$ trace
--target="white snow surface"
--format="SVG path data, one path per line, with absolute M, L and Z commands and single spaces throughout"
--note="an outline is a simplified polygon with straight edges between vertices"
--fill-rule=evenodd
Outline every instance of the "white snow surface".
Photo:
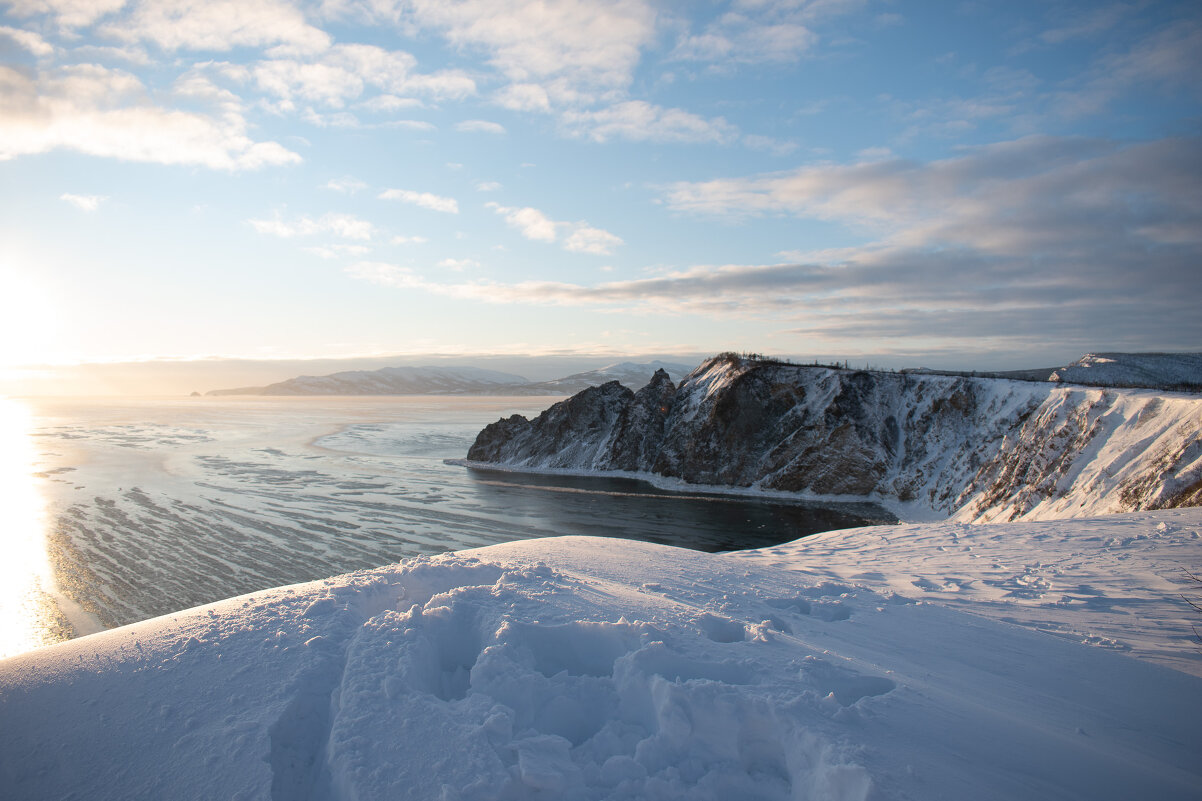
M 517 542 L 404 562 L 320 581 L 261 592 L 52 646 L 0 662 L 0 794 L 7 798 L 340 799 L 1197 799 L 1202 795 L 1202 653 L 1190 627 L 1199 617 L 1181 598 L 1202 595 L 1182 570 L 1202 567 L 1202 508 L 1070 520 L 977 525 L 950 522 L 834 531 L 770 549 L 716 555 L 628 541 L 573 537 Z

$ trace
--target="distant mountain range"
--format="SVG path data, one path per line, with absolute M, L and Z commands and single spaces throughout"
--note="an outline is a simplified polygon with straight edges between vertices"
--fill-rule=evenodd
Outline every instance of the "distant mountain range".
M 677 382 L 691 371 L 692 366 L 656 361 L 646 363 L 623 362 L 549 381 L 535 382 L 519 375 L 472 367 L 388 367 L 371 371 L 346 371 L 323 376 L 301 376 L 265 386 L 215 390 L 205 393 L 210 396 L 251 395 L 290 396 L 325 395 L 568 395 L 615 380 L 633 389 L 641 388 L 649 382 L 657 370 L 663 369 Z
M 614 380 L 635 391 L 648 384 L 657 370 L 663 369 L 677 384 L 693 370 L 689 365 L 658 360 L 644 363 L 623 362 L 546 381 L 532 381 L 520 375 L 475 367 L 387 367 L 375 370 L 344 371 L 322 376 L 302 376 L 267 385 L 215 390 L 205 393 L 210 396 L 249 395 L 289 396 L 328 395 L 570 395 Z M 1105 353 L 1088 354 L 1067 366 L 997 372 L 937 370 L 924 368 L 906 369 L 901 373 L 995 378 L 1103 386 L 1190 390 L 1202 389 L 1202 353 Z

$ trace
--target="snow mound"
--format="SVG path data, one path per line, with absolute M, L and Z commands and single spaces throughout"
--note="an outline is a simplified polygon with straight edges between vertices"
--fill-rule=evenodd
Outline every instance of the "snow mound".
M 1070 556 L 1082 565 L 1126 541 L 1159 543 L 1126 581 L 1101 560 L 1086 593 L 1167 621 L 1183 587 L 1164 578 L 1202 556 L 1202 512 L 1190 509 L 1094 521 L 972 527 L 987 534 L 980 555 L 962 549 L 972 537 L 958 524 L 857 529 L 756 552 L 714 555 L 648 544 L 577 536 L 520 542 L 428 558 L 239 598 L 62 644 L 0 662 L 0 785 L 13 797 L 319 799 L 709 799 L 1025 798 L 1029 797 L 1196 799 L 1202 784 L 1202 719 L 1187 713 L 1202 704 L 1202 678 L 1041 631 L 1041 607 L 1003 598 L 1003 583 L 978 607 L 970 596 L 958 609 L 943 601 L 953 576 L 961 587 L 986 582 L 985 562 L 1014 561 L 1050 538 L 1049 560 Z M 1126 636 L 1087 602 L 1066 607 L 1080 639 Z M 1080 577 L 1046 564 L 1027 572 L 1050 593 Z M 911 575 L 905 554 L 943 553 L 948 564 Z M 1185 639 L 1189 623 L 1182 613 L 1148 637 Z M 850 573 L 872 550 L 882 536 L 895 556 Z M 945 574 L 936 594 L 915 581 Z

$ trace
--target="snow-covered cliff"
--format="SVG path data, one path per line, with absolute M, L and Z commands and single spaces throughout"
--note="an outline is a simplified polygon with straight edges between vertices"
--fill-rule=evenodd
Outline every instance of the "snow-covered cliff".
M 640 472 L 704 484 L 833 496 L 861 496 L 905 503 L 962 520 L 1042 519 L 1202 504 L 1202 397 L 1147 390 L 1097 389 L 981 378 L 853 371 L 716 357 L 700 366 L 677 387 L 664 372 L 636 394 L 614 382 L 587 390 L 554 406 L 532 421 L 516 416 L 486 427 L 470 450 L 467 459 L 521 468 Z

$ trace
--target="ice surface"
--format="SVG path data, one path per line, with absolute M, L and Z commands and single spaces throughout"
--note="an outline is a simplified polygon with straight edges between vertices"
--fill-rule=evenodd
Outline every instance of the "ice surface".
M 641 543 L 582 537 L 549 538 L 436 556 L 256 594 L 84 638 L 0 662 L 0 786 L 13 797 L 319 799 L 540 799 L 1197 798 L 1202 790 L 1201 653 L 1187 646 L 1193 612 L 1179 596 L 1192 590 L 1180 567 L 1202 563 L 1202 510 L 1187 509 L 1048 523 L 902 525 L 832 533 L 761 551 L 716 555 Z
M 205 399 L 201 401 L 48 401 L 37 404 L 40 422 L 32 439 L 41 458 L 41 491 L 48 501 L 47 534 L 60 588 L 95 617 L 91 630 L 129 623 L 251 591 L 387 564 L 400 558 L 570 532 L 635 538 L 719 551 L 790 540 L 807 532 L 867 524 L 873 516 L 852 508 L 845 513 L 790 504 L 672 497 L 630 480 L 541 481 L 469 470 L 443 461 L 463 454 L 480 427 L 499 413 L 542 407 L 544 400 L 460 398 L 424 399 L 294 399 Z

